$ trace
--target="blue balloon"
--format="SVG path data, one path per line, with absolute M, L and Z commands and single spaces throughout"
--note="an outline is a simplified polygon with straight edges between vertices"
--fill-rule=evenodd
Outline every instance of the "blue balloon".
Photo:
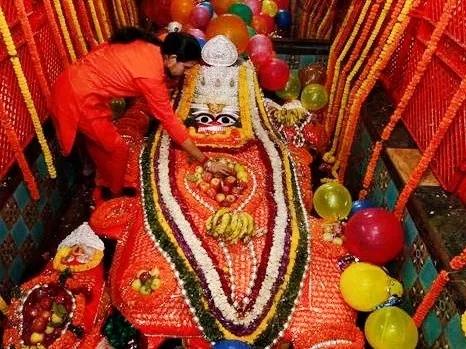
M 290 11 L 281 9 L 283 10 L 281 10 L 278 11 L 275 18 L 277 26 L 285 28 L 289 27 L 291 24 L 292 18 L 290 12 Z
M 251 349 L 253 348 L 249 345 L 245 343 L 239 341 L 233 340 L 226 340 L 217 343 L 213 345 L 212 349 Z
M 213 15 L 213 11 L 214 12 L 213 6 L 210 2 L 206 1 L 202 2 L 199 5 L 204 7 L 208 9 L 210 13 L 210 17 L 214 16 Z
M 359 200 L 353 201 L 352 206 L 352 208 L 349 216 L 351 216 L 355 214 L 357 212 L 364 209 L 369 208 L 373 208 L 375 207 L 374 203 L 370 200 L 364 199 L 366 200 Z
M 205 40 L 201 38 L 196 38 L 196 39 L 198 42 L 201 48 L 204 48 L 202 47 L 206 44 L 206 40 Z

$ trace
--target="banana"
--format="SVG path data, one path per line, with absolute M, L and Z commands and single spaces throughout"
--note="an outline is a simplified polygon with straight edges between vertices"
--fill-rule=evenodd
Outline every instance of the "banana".
M 210 216 L 208 220 L 206 222 L 206 228 L 208 233 L 210 233 L 210 232 L 212 229 L 212 224 L 213 216 Z
M 246 213 L 241 213 L 241 219 L 242 225 L 241 230 L 238 237 L 238 240 L 240 240 L 244 238 L 248 230 L 248 217 Z
M 238 224 L 238 220 L 239 220 L 238 214 L 232 213 L 231 215 L 231 219 L 229 224 L 226 230 L 226 232 L 229 236 L 232 232 L 234 232 Z
M 235 229 L 229 237 L 228 241 L 232 244 L 236 243 L 239 239 L 240 234 L 242 230 L 243 223 L 240 217 L 240 214 L 238 214 L 238 220 L 237 225 Z
M 223 214 L 229 211 L 229 209 L 227 208 L 220 208 L 214 215 L 212 221 L 212 227 L 216 227 L 218 223 L 218 221 Z
M 220 222 L 214 229 L 214 236 L 222 237 L 223 233 L 224 235 L 225 230 L 230 222 L 231 217 L 230 213 L 226 213 L 222 215 Z
M 248 220 L 248 228 L 247 233 L 251 238 L 253 234 L 254 233 L 254 229 L 255 225 L 254 218 L 249 214 L 247 214 Z

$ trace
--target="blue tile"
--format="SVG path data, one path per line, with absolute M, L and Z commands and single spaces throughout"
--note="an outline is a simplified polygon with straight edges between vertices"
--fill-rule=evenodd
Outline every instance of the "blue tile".
M 405 237 L 405 242 L 406 246 L 410 247 L 416 238 L 419 233 L 415 225 L 413 220 L 409 214 L 404 221 Z
M 29 233 L 29 230 L 22 217 L 21 216 L 13 227 L 11 231 L 11 233 L 15 242 L 17 247 L 19 248 L 22 244 L 26 238 Z
M 31 231 L 31 236 L 37 246 L 42 242 L 44 233 L 44 227 L 42 222 L 39 222 L 35 224 Z
M 434 265 L 433 264 L 431 257 L 427 258 L 421 271 L 419 274 L 420 281 L 425 290 L 429 290 L 432 283 L 435 279 L 437 277 L 438 273 Z
M 46 189 L 42 187 L 41 189 L 40 187 L 40 197 L 38 201 L 37 202 L 37 207 L 39 214 L 41 214 L 47 202 L 47 198 Z
M 394 208 L 396 201 L 398 197 L 398 191 L 393 181 L 390 181 L 386 192 L 386 197 L 387 207 L 391 210 Z
M 407 259 L 402 268 L 401 273 L 401 277 L 405 293 L 407 292 L 407 290 L 411 289 L 415 282 L 418 276 L 416 270 L 416 269 L 411 259 Z
M 45 179 L 48 175 L 48 173 L 43 154 L 40 154 L 37 159 L 36 161 L 37 169 L 39 176 L 41 179 Z
M 300 63 L 301 67 L 305 67 L 308 65 L 317 61 L 317 56 L 313 55 L 302 55 L 300 61 Z
M 425 339 L 429 346 L 430 347 L 440 335 L 442 331 L 442 327 L 440 322 L 433 311 L 430 311 L 426 317 L 422 325 L 422 329 L 424 336 Z
M 6 225 L 3 220 L 3 219 L 0 218 L 0 243 L 2 243 L 5 238 L 6 237 L 8 233 L 8 229 Z
M 16 256 L 11 265 L 9 271 L 9 275 L 14 284 L 18 285 L 21 281 L 25 268 L 24 262 L 20 256 Z
M 4 267 L 2 263 L 0 263 L 0 283 L 2 283 L 3 284 L 5 276 L 6 276 Z
M 446 336 L 451 348 L 454 349 L 460 349 L 466 348 L 466 338 L 461 328 L 461 322 L 460 317 L 457 313 L 449 322 L 446 328 Z
M 24 209 L 31 199 L 27 188 L 25 187 L 24 182 L 21 182 L 16 189 L 13 195 L 20 209 Z
M 59 211 L 62 204 L 62 198 L 58 188 L 55 188 L 52 193 L 51 197 L 50 198 L 50 205 L 55 215 L 56 214 L 59 212 Z

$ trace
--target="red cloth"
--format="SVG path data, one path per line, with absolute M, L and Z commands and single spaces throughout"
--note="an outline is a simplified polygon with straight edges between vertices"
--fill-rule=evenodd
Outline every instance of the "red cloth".
M 107 151 L 113 151 L 116 143 L 113 132 L 106 134 L 109 129 L 111 120 L 111 113 L 108 102 L 113 98 L 132 97 L 142 95 L 146 99 L 151 111 L 169 134 L 178 143 L 182 143 L 189 137 L 185 127 L 173 111 L 165 81 L 166 79 L 162 54 L 158 46 L 140 40 L 127 44 L 104 44 L 72 65 L 58 78 L 53 90 L 50 105 L 62 150 L 65 155 L 69 154 L 72 148 L 77 130 L 81 131 L 95 143 L 101 146 Z

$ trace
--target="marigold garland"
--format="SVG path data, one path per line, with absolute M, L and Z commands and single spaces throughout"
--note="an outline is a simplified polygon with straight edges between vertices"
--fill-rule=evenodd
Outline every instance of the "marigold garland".
M 76 61 L 76 53 L 75 53 L 71 39 L 64 16 L 61 5 L 60 0 L 53 0 L 54 5 L 55 9 L 63 36 L 67 49 L 72 61 Z
M 126 27 L 127 26 L 127 22 L 121 1 L 122 0 L 116 0 L 114 1 L 116 13 L 116 16 L 120 17 L 119 18 L 119 22 L 122 27 Z
M 50 25 L 54 39 L 58 49 L 60 55 L 65 66 L 69 64 L 68 58 L 65 47 L 63 44 L 62 38 L 60 34 L 60 30 L 55 20 L 54 13 L 53 9 L 51 5 L 50 0 L 44 0 L 44 5 L 49 25 Z
M 99 14 L 99 16 L 102 20 L 102 24 L 104 39 L 106 40 L 111 37 L 112 32 L 111 28 L 109 24 L 110 22 L 108 13 L 108 9 L 106 5 L 107 4 L 104 4 L 103 0 L 97 0 L 97 5 L 96 9 Z
M 131 0 L 127 0 L 122 3 L 122 6 L 126 17 L 130 26 L 135 26 L 135 18 L 134 18 L 131 6 Z
M 90 26 L 90 21 L 84 1 L 85 0 L 78 0 L 77 4 L 80 18 L 83 26 L 84 35 L 87 42 L 90 45 L 91 49 L 95 48 L 97 46 L 97 42 L 92 31 L 91 24 Z
M 397 17 L 397 21 L 386 42 L 383 46 L 381 55 L 377 59 L 376 63 L 372 66 L 367 78 L 358 89 L 351 105 L 348 118 L 346 131 L 342 139 L 339 157 L 340 166 L 339 173 L 339 180 L 343 181 L 351 148 L 353 141 L 362 105 L 377 81 L 382 71 L 387 65 L 401 38 L 403 33 L 406 29 L 410 20 L 409 15 L 409 11 L 419 5 L 420 0 L 407 0 L 404 5 L 399 16 Z
M 81 56 L 85 55 L 88 51 L 86 43 L 84 39 L 80 24 L 77 17 L 76 10 L 74 5 L 73 0 L 64 0 L 65 17 L 69 20 L 67 21 L 72 23 L 72 28 L 71 30 L 73 35 L 78 43 L 78 50 Z
M 178 117 L 182 120 L 186 119 L 189 113 L 191 105 L 192 100 L 196 86 L 196 82 L 200 72 L 200 67 L 201 66 L 197 65 L 192 68 L 189 71 L 185 76 L 185 80 L 183 89 L 184 91 L 178 107 L 177 112 Z
M 394 213 L 397 218 L 401 219 L 408 200 L 411 194 L 419 184 L 425 171 L 428 167 L 454 119 L 458 114 L 458 110 L 462 105 L 466 98 L 466 77 L 464 77 L 459 88 L 450 103 L 444 117 L 438 126 L 437 130 L 423 154 L 419 162 L 399 196 L 395 206 Z
M 89 8 L 96 33 L 99 44 L 104 42 L 103 34 L 102 36 L 102 31 L 100 25 L 99 19 L 97 15 L 96 10 L 94 3 L 94 0 L 89 0 L 91 1 L 88 1 Z M 100 0 L 101 3 L 102 0 Z
M 328 10 L 319 26 L 317 30 L 317 38 L 325 38 L 325 37 L 328 33 L 328 32 L 332 25 L 335 17 L 336 7 L 336 0 L 332 0 L 332 2 L 328 6 Z
M 24 0 L 15 1 L 15 3 L 18 15 L 28 48 L 38 80 L 45 98 L 48 100 L 50 95 L 50 89 L 41 63 L 40 58 L 35 41 L 33 36 L 33 32 L 29 21 L 27 15 L 26 8 L 25 10 Z
M 47 165 L 48 172 L 51 178 L 56 178 L 56 171 L 53 162 L 53 158 L 43 133 L 42 126 L 33 101 L 24 72 L 22 68 L 12 36 L 4 15 L 3 9 L 0 6 L 0 31 L 5 42 L 15 74 L 23 98 L 30 115 L 39 144 L 44 155 L 46 165 Z
M 115 19 L 116 26 L 117 28 L 121 28 L 122 25 L 121 24 L 119 17 L 117 13 L 116 5 L 115 1 L 112 1 L 113 18 Z
M 450 266 L 453 270 L 458 271 L 462 269 L 466 266 L 466 247 L 461 253 L 453 258 L 450 262 Z
M 134 26 L 138 26 L 139 24 L 139 16 L 136 3 L 135 0 L 130 0 L 128 6 L 128 7 L 133 23 Z
M 416 70 L 411 80 L 405 90 L 395 110 L 391 116 L 389 122 L 385 127 L 382 133 L 381 140 L 377 141 L 367 167 L 363 182 L 363 188 L 359 194 L 359 198 L 363 199 L 366 197 L 368 189 L 371 185 L 374 177 L 376 165 L 380 157 L 383 142 L 388 140 L 396 124 L 401 118 L 408 104 L 415 92 L 417 86 L 423 77 L 426 70 L 432 60 L 432 58 L 437 49 L 438 44 L 446 28 L 450 21 L 452 13 L 455 7 L 456 0 L 449 0 L 445 5 L 441 16 L 437 24 L 427 45 L 427 47 L 416 67 Z

